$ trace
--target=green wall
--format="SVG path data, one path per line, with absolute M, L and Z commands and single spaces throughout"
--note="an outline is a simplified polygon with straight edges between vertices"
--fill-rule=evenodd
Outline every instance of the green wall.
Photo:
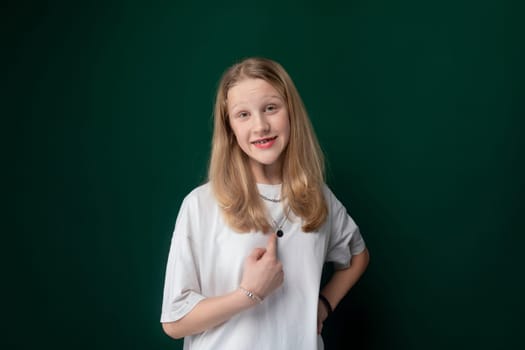
M 205 180 L 210 141 L 212 101 L 216 84 L 223 70 L 237 59 L 254 55 L 268 56 L 281 62 L 293 77 L 306 104 L 328 160 L 328 182 L 361 227 L 371 253 L 371 264 L 366 274 L 327 323 L 324 334 L 330 349 L 523 349 L 524 301 L 523 245 L 524 147 L 524 7 L 520 1 L 370 1 L 257 2 L 245 6 L 194 2 L 186 5 L 169 2 L 65 1 L 46 2 L 12 1 L 2 9 L 3 67 L 4 212 L 8 221 L 3 247 L 5 322 L 4 349 L 182 349 L 182 342 L 172 341 L 161 332 L 159 321 L 165 264 L 174 221 L 183 196 Z

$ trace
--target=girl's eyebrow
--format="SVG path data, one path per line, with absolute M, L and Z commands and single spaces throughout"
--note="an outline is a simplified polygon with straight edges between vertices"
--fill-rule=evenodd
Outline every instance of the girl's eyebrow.
M 269 99 L 273 98 L 281 100 L 283 100 L 283 98 L 281 96 L 277 95 L 265 95 L 260 99 Z M 237 107 L 246 102 L 241 102 L 239 103 L 235 104 L 229 109 L 232 111 Z M 226 106 L 228 102 L 226 99 Z

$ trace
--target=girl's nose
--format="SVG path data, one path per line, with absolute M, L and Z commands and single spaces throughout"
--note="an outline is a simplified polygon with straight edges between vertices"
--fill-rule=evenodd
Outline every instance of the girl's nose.
M 270 124 L 265 116 L 260 113 L 256 115 L 255 115 L 253 119 L 254 121 L 254 131 L 258 133 L 264 134 L 269 132 L 270 128 Z

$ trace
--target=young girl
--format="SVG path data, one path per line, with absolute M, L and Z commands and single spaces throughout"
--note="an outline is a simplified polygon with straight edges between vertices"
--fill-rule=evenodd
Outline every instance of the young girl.
M 168 259 L 161 319 L 164 331 L 173 338 L 185 337 L 184 349 L 318 350 L 323 348 L 320 335 L 323 322 L 364 272 L 368 263 L 368 253 L 358 228 L 343 206 L 324 183 L 324 165 L 320 148 L 301 99 L 290 77 L 277 62 L 260 58 L 250 58 L 232 66 L 224 74 L 220 82 L 215 102 L 213 139 L 208 182 L 192 191 L 183 201 L 176 223 Z M 320 284 L 323 265 L 327 261 L 334 262 L 336 271 L 321 292 Z

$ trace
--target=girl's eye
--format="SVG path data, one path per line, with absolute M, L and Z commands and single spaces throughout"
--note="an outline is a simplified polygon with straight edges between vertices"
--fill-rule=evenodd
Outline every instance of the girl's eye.
M 239 114 L 238 112 L 238 117 L 240 118 L 244 118 L 248 116 L 248 113 L 246 112 L 240 112 Z
M 266 111 L 270 112 L 275 111 L 276 107 L 276 106 L 272 104 L 267 106 L 266 107 Z

